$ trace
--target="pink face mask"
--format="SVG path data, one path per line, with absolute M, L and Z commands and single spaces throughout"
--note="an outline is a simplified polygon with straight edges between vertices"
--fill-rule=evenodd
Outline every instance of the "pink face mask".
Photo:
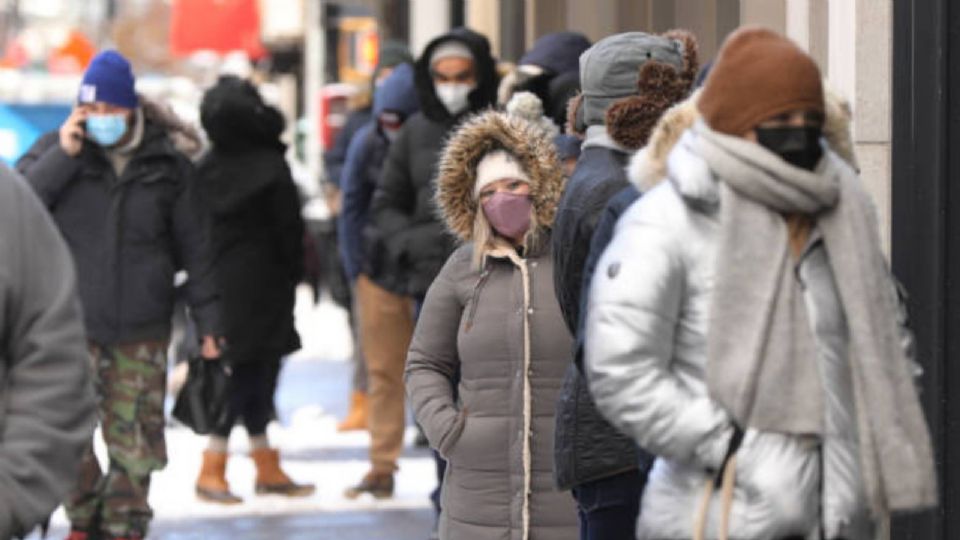
M 497 192 L 490 197 L 482 204 L 483 212 L 495 231 L 504 237 L 518 242 L 522 240 L 530 227 L 531 221 L 532 202 L 529 195 L 519 195 L 511 193 Z

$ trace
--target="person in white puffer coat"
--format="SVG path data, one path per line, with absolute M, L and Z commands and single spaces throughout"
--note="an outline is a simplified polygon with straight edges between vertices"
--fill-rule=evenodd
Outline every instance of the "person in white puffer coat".
M 702 118 L 684 133 L 667 158 L 665 178 L 625 213 L 593 276 L 587 319 L 586 366 L 592 394 L 602 414 L 657 457 L 643 497 L 637 535 L 640 540 L 723 539 L 869 539 L 890 512 L 935 506 L 936 488 L 930 438 L 918 401 L 902 337 L 895 285 L 882 253 L 873 206 L 855 171 L 822 141 L 825 108 L 820 73 L 813 61 L 790 41 L 768 30 L 746 27 L 727 39 L 696 105 Z

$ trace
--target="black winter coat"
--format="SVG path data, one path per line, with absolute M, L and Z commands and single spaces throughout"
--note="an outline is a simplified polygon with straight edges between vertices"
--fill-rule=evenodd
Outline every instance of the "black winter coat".
M 439 218 L 435 202 L 437 164 L 447 136 L 464 116 L 491 106 L 495 103 L 498 78 L 487 39 L 481 35 L 459 27 L 429 43 L 414 68 L 421 111 L 407 120 L 388 153 L 372 204 L 373 225 L 365 242 L 387 246 L 383 266 L 397 273 L 394 279 L 382 278 L 380 282 L 395 284 L 393 292 L 421 299 L 455 247 L 455 241 Z M 438 45 L 452 40 L 460 41 L 470 48 L 476 60 L 477 87 L 470 95 L 470 109 L 465 113 L 455 117 L 449 114 L 435 93 L 429 63 L 432 52 Z
M 587 147 L 583 152 L 567 185 L 554 226 L 554 284 L 566 323 L 576 337 L 575 361 L 568 368 L 557 406 L 557 424 L 555 434 L 555 473 L 558 486 L 563 490 L 638 468 L 646 470 L 651 462 L 649 456 L 641 453 L 630 438 L 622 434 L 601 416 L 592 399 L 582 370 L 583 336 L 581 321 L 584 291 L 588 290 L 588 277 L 610 239 L 619 216 L 639 194 L 625 189 L 629 186 L 625 171 L 628 154 L 604 147 Z
M 70 157 L 60 148 L 58 131 L 42 136 L 19 161 L 16 167 L 27 179 L 50 211 L 70 249 L 77 268 L 79 289 L 89 340 L 105 345 L 169 339 L 174 301 L 174 275 L 185 268 L 191 277 L 185 291 L 201 336 L 218 334 L 218 309 L 216 292 L 212 282 L 203 232 L 202 215 L 193 196 L 193 168 L 187 158 L 176 149 L 165 131 L 150 120 L 146 120 L 142 141 L 119 179 L 104 151 L 92 142 L 85 142 L 78 157 Z
M 261 148 L 238 154 L 227 154 L 211 151 L 198 164 L 198 190 L 202 202 L 210 210 L 210 238 L 216 286 L 223 306 L 222 325 L 232 360 L 241 362 L 273 359 L 300 349 L 300 340 L 294 325 L 295 289 L 303 274 L 303 227 L 298 193 L 282 153 L 275 149 Z

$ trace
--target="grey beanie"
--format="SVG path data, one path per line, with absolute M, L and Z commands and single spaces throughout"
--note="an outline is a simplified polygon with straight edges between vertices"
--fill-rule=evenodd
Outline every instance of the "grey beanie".
M 683 44 L 678 41 L 661 36 L 638 32 L 628 32 L 610 36 L 598 42 L 580 56 L 580 77 L 583 96 L 583 102 L 579 113 L 585 126 L 605 124 L 605 114 L 608 107 L 615 102 L 638 93 L 638 82 L 641 66 L 650 59 L 675 67 L 679 73 L 684 69 Z

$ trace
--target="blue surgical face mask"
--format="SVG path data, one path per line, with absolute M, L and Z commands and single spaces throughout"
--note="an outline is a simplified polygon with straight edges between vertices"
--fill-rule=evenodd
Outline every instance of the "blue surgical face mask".
M 98 144 L 105 147 L 113 146 L 123 137 L 127 130 L 127 120 L 126 115 L 120 114 L 90 114 L 86 120 L 86 129 L 87 133 L 92 140 Z

